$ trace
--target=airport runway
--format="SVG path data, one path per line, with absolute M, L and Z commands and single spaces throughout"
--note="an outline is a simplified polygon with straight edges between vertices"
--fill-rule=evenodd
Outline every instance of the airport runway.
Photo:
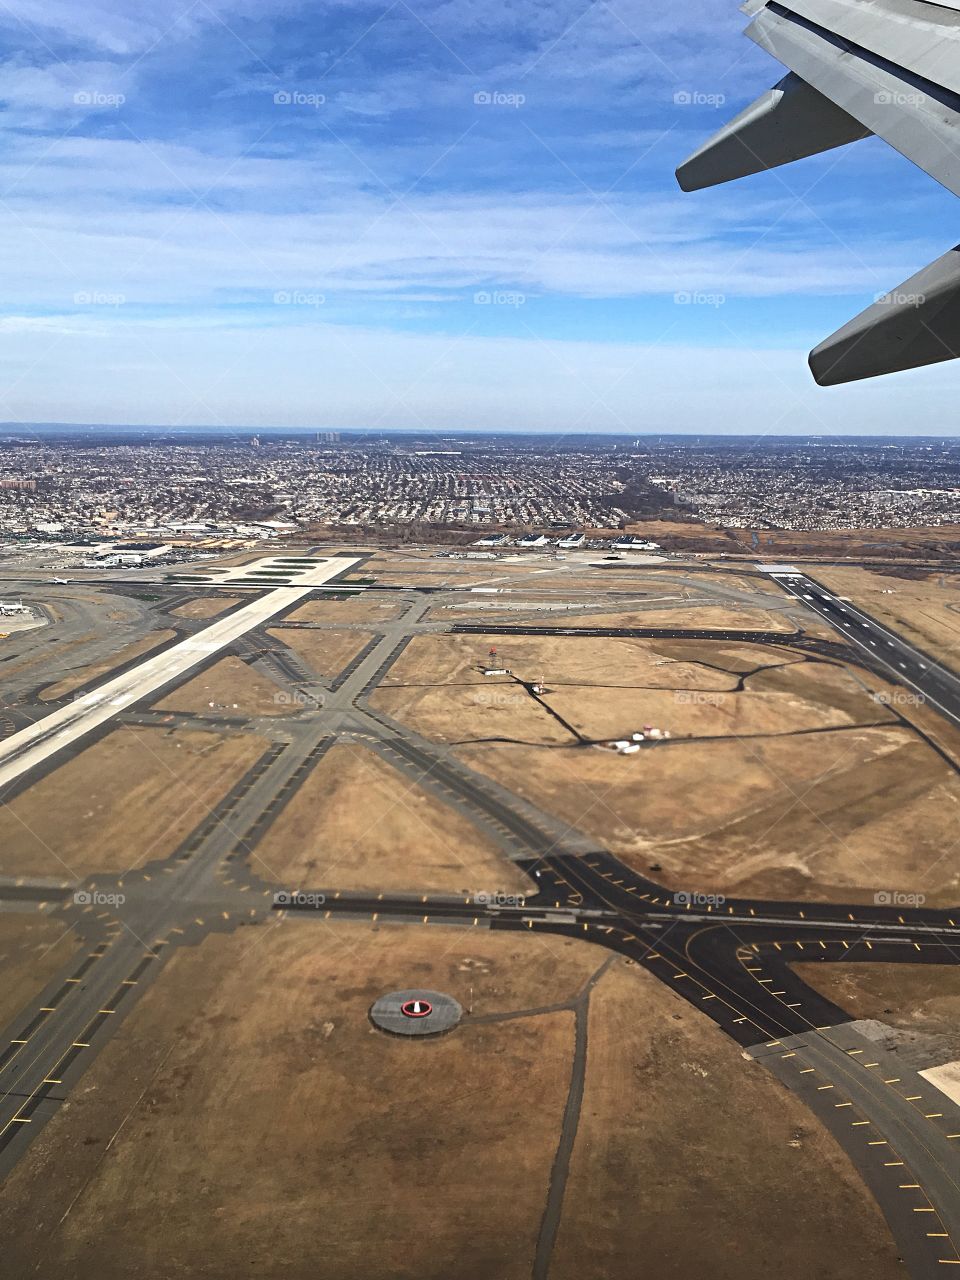
M 143 662 L 29 726 L 0 741 L 0 790 L 59 751 L 71 746 L 133 704 L 173 683 L 199 664 L 234 644 L 243 635 L 309 596 L 317 580 L 330 581 L 358 563 L 358 557 L 330 559 L 311 576 L 311 585 L 274 588 L 195 634 Z
M 960 678 L 930 655 L 915 647 L 846 598 L 841 598 L 805 574 L 787 569 L 770 572 L 770 577 L 788 593 L 833 627 L 845 640 L 886 673 L 896 683 L 906 685 L 955 725 L 960 727 Z

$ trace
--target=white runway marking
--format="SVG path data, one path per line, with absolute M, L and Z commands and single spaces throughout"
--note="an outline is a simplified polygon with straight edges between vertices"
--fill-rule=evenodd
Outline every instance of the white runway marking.
M 311 594 L 313 587 L 324 583 L 358 563 L 358 558 L 337 557 L 317 562 L 318 567 L 305 576 L 310 584 L 275 588 L 195 635 L 144 661 L 132 669 L 2 741 L 0 745 L 0 787 L 11 782 L 58 751 L 82 738 L 126 708 L 159 689 L 215 653 L 228 647 L 247 632 Z

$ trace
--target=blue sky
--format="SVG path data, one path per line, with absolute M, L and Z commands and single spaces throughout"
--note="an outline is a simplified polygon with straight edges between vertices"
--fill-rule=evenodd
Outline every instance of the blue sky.
M 816 389 L 805 367 L 806 350 L 856 312 L 955 243 L 955 199 L 880 143 L 872 141 L 708 193 L 681 195 L 672 170 L 706 135 L 780 77 L 781 69 L 742 36 L 744 21 L 733 2 L 541 0 L 364 3 L 285 0 L 89 0 L 5 0 L 0 9 L 0 210 L 5 290 L 0 322 L 0 420 L 574 431 L 885 432 L 952 434 L 953 365 L 850 388 Z

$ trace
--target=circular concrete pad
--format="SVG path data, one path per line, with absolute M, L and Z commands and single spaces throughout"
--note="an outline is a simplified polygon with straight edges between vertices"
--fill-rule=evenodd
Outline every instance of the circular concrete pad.
M 370 1018 L 376 1027 L 391 1034 L 407 1036 L 431 1036 L 450 1031 L 458 1025 L 463 1011 L 461 1006 L 453 997 L 436 991 L 420 989 L 404 989 L 381 996 L 370 1009 Z

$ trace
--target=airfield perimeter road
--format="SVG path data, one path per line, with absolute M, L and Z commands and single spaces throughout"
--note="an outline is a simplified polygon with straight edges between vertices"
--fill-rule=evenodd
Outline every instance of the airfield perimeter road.
M 817 957 L 848 962 L 957 963 L 960 953 L 960 911 L 741 900 L 695 904 L 629 869 L 588 837 L 466 766 L 453 753 L 371 707 L 367 699 L 416 633 L 445 629 L 425 618 L 436 597 L 411 589 L 382 596 L 403 606 L 399 619 L 376 623 L 376 639 L 327 687 L 322 707 L 307 705 L 272 725 L 265 753 L 169 858 L 114 876 L 96 875 L 64 900 L 45 882 L 0 883 L 0 909 L 24 910 L 35 900 L 75 927 L 84 947 L 13 1021 L 0 1043 L 0 1177 L 15 1164 L 177 946 L 197 944 L 209 931 L 257 925 L 295 910 L 316 919 L 391 920 L 410 927 L 441 925 L 532 930 L 594 942 L 641 965 L 715 1022 L 755 1060 L 805 1100 L 843 1146 L 877 1197 L 912 1277 L 942 1275 L 943 1265 L 960 1265 L 960 1108 L 885 1049 L 878 1048 L 844 1012 L 801 982 L 789 962 Z M 337 739 L 364 742 L 414 782 L 471 818 L 530 876 L 531 896 L 514 907 L 472 896 L 356 894 L 318 885 L 311 905 L 301 905 L 257 858 L 257 841 L 314 765 Z M 257 627 L 283 613 L 312 588 L 277 588 L 191 638 L 176 670 L 148 658 L 125 675 L 122 694 L 100 687 L 102 719 L 148 716 L 148 694 L 186 677 L 208 654 L 267 638 Z M 294 689 L 302 684 L 303 663 L 273 662 L 274 675 Z M 35 725 L 40 746 L 52 742 L 44 731 L 59 709 Z M 17 778 L 35 763 L 18 754 L 10 762 Z M 772 643 L 795 643 L 797 638 L 771 633 Z M 15 741 L 0 742 L 0 763 Z

